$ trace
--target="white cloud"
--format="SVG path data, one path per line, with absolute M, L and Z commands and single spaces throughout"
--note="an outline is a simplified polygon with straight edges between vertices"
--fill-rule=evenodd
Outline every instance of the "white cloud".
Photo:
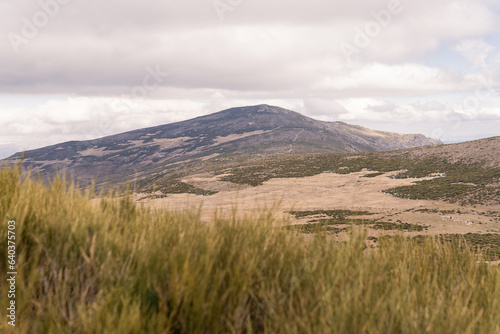
M 73 1 L 59 8 L 46 25 L 35 27 L 34 34 L 14 52 L 8 38 L 12 33 L 21 35 L 37 13 L 43 12 L 38 2 L 0 2 L 0 30 L 5 38 L 0 39 L 0 94 L 24 100 L 51 94 L 71 97 L 65 100 L 47 100 L 32 107 L 0 107 L 0 125 L 10 132 L 0 137 L 0 155 L 6 146 L 26 149 L 72 139 L 87 139 L 137 128 L 181 120 L 235 106 L 263 103 L 275 104 L 326 120 L 367 121 L 379 127 L 421 122 L 423 131 L 436 127 L 428 122 L 442 122 L 452 110 L 478 121 L 495 118 L 498 111 L 491 101 L 495 99 L 500 85 L 498 33 L 499 19 L 496 0 L 401 0 L 401 13 L 391 15 L 390 22 L 371 37 L 369 45 L 362 48 L 351 64 L 347 61 L 339 47 L 343 43 L 354 44 L 357 28 L 363 30 L 375 20 L 373 12 L 387 11 L 388 0 L 354 0 L 347 2 L 323 0 L 299 1 L 244 1 L 220 20 L 212 1 L 196 0 L 182 2 L 145 0 Z M 444 44 L 455 45 L 454 50 L 475 65 L 467 71 L 455 68 L 447 69 L 432 65 L 431 53 L 439 51 Z M 134 89 L 142 86 L 149 67 L 170 73 L 153 89 L 147 90 L 145 100 L 132 99 Z M 478 73 L 489 80 L 487 91 L 493 92 L 475 108 L 452 106 L 473 96 L 480 85 Z M 491 122 L 478 127 L 490 128 Z
M 0 41 L 0 93 L 74 93 L 83 95 L 112 94 L 123 94 L 142 80 L 145 67 L 158 65 L 173 75 L 161 85 L 165 87 L 224 89 L 243 93 L 249 90 L 283 91 L 309 90 L 314 83 L 325 80 L 325 70 L 332 76 L 349 74 L 350 70 L 339 48 L 342 42 L 353 43 L 356 27 L 363 29 L 367 23 L 375 20 L 371 13 L 387 10 L 388 0 L 337 2 L 318 0 L 299 2 L 258 0 L 246 2 L 227 15 L 227 20 L 220 22 L 211 1 L 196 0 L 187 2 L 112 0 L 106 2 L 88 1 L 73 1 L 61 8 L 45 27 L 36 28 L 38 32 L 16 55 L 6 38 Z M 402 13 L 392 16 L 390 24 L 381 31 L 362 52 L 361 65 L 373 63 L 399 64 L 417 61 L 427 52 L 436 49 L 443 41 L 473 38 L 495 31 L 496 16 L 484 1 L 454 0 L 432 1 L 428 0 L 418 1 L 401 0 Z M 9 33 L 21 33 L 24 17 L 30 22 L 41 7 L 35 2 L 16 5 L 5 5 L 0 15 L 0 30 Z
M 457 44 L 456 49 L 460 54 L 470 62 L 473 66 L 477 68 L 482 69 L 488 68 L 488 64 L 487 59 L 492 53 L 496 48 L 492 45 L 487 43 L 482 39 L 465 39 L 467 40 L 462 40 Z
M 418 64 L 410 63 L 395 65 L 389 65 L 378 63 L 372 63 L 360 67 L 345 75 L 332 75 L 323 79 L 315 88 L 319 90 L 329 90 L 338 92 L 341 91 L 346 91 L 351 94 L 370 96 L 383 94 L 384 95 L 410 95 L 461 90 L 468 89 L 471 83 L 467 82 L 464 77 L 458 74 L 447 71 Z

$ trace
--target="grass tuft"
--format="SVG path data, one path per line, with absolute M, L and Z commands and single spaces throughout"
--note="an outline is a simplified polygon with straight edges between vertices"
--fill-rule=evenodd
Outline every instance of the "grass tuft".
M 499 333 L 500 326 L 500 277 L 498 268 L 476 263 L 482 258 L 471 249 L 429 239 L 416 241 L 402 238 L 380 239 L 376 250 L 366 248 L 364 233 L 351 232 L 349 242 L 335 243 L 324 232 L 305 236 L 301 232 L 282 229 L 283 222 L 275 221 L 267 211 L 244 218 L 218 219 L 212 224 L 203 223 L 197 211 L 171 212 L 150 209 L 136 205 L 129 196 L 95 198 L 92 190 L 80 191 L 66 180 L 57 178 L 49 185 L 20 175 L 19 168 L 6 167 L 0 170 L 0 240 L 4 251 L 7 240 L 7 220 L 16 220 L 17 266 L 16 306 L 18 320 L 15 333 L 353 333 Z M 14 332 L 5 322 L 8 284 L 3 278 L 0 282 L 2 320 L 0 327 L 2 333 Z M 0 257 L 0 272 L 7 272 L 7 258 Z

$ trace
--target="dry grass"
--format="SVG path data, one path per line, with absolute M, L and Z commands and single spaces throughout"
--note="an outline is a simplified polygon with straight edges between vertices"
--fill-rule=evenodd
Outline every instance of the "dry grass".
M 401 238 L 381 240 L 377 251 L 366 251 L 364 234 L 351 234 L 349 242 L 337 243 L 321 233 L 307 237 L 281 228 L 268 211 L 257 212 L 245 218 L 217 219 L 211 225 L 201 222 L 197 211 L 173 212 L 159 211 L 138 206 L 127 196 L 96 201 L 91 190 L 83 193 L 63 180 L 56 179 L 50 186 L 20 176 L 17 168 L 3 168 L 0 172 L 0 239 L 5 250 L 8 220 L 16 220 L 18 273 L 16 298 L 18 319 L 16 333 L 375 333 L 498 333 L 500 329 L 500 274 L 498 268 L 476 263 L 479 257 L 466 247 L 457 248 L 431 239 L 417 242 Z M 5 320 L 7 282 L 1 279 L 1 333 L 10 333 Z M 0 258 L 0 272 L 7 272 L 6 256 Z

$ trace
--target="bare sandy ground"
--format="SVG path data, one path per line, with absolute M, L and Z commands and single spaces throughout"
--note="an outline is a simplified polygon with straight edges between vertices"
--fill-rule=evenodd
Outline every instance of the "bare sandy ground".
M 500 211 L 500 207 L 486 207 L 476 208 L 460 206 L 438 201 L 400 199 L 381 192 L 389 188 L 411 184 L 419 179 L 393 179 L 389 177 L 398 172 L 391 172 L 372 178 L 366 178 L 362 176 L 374 171 L 364 171 L 345 175 L 323 173 L 312 177 L 274 179 L 264 182 L 262 186 L 252 187 L 236 185 L 226 182 L 218 181 L 218 177 L 206 175 L 193 176 L 182 181 L 207 189 L 221 191 L 211 196 L 201 196 L 190 194 L 171 194 L 164 198 L 150 199 L 143 199 L 138 195 L 139 202 L 147 206 L 177 210 L 201 208 L 202 220 L 211 221 L 216 211 L 223 215 L 229 216 L 235 212 L 240 215 L 268 208 L 278 217 L 290 218 L 292 222 L 304 222 L 308 219 L 297 220 L 290 217 L 287 212 L 291 210 L 330 210 L 335 209 L 366 210 L 377 214 L 365 218 L 387 221 L 400 221 L 410 223 L 428 225 L 429 229 L 421 234 L 456 233 L 500 233 L 500 221 L 484 213 L 488 211 Z M 413 212 L 414 209 L 460 210 L 460 213 L 449 214 Z M 373 231 L 373 236 L 381 233 L 378 231 Z

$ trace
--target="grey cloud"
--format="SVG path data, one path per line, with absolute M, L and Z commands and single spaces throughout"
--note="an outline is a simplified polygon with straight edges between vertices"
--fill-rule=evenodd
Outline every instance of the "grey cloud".
M 319 0 L 297 2 L 283 1 L 244 1 L 232 11 L 226 13 L 224 22 L 219 19 L 211 1 L 134 1 L 130 0 L 86 1 L 73 0 L 59 10 L 28 44 L 19 46 L 20 51 L 16 54 L 10 46 L 7 38 L 0 40 L 0 93 L 32 93 L 39 94 L 56 93 L 90 95 L 125 94 L 142 80 L 145 67 L 158 65 L 173 74 L 161 86 L 191 89 L 223 89 L 244 93 L 250 91 L 294 91 L 297 97 L 304 97 L 303 92 L 326 77 L 340 75 L 348 69 L 339 48 L 341 41 L 352 42 L 355 28 L 373 20 L 371 10 L 380 11 L 387 7 L 387 0 L 342 2 Z M 400 62 L 433 48 L 443 39 L 458 38 L 488 31 L 494 18 L 482 1 L 471 3 L 464 0 L 445 0 L 438 3 L 427 0 L 418 3 L 401 0 L 405 10 L 362 52 L 366 61 Z M 0 29 L 6 37 L 10 32 L 19 33 L 23 24 L 22 18 L 30 19 L 41 10 L 37 2 L 22 2 L 16 5 L 3 3 L 0 13 Z M 464 12 L 470 11 L 478 15 L 456 23 L 451 17 L 444 16 L 454 2 L 466 4 Z M 59 0 L 41 0 L 45 3 Z
M 105 103 L 77 102 L 88 107 L 81 119 L 57 117 L 47 108 L 37 113 L 22 115 L 12 122 L 2 121 L 2 126 L 13 131 L 15 137 L 6 137 L 0 144 L 0 155 L 9 141 L 20 148 L 51 144 L 69 139 L 88 139 L 141 127 L 185 119 L 236 105 L 255 104 L 271 101 L 314 117 L 332 120 L 363 121 L 363 125 L 395 131 L 423 132 L 430 136 L 434 127 L 446 127 L 455 122 L 432 125 L 420 120 L 425 117 L 440 119 L 448 108 L 434 94 L 454 92 L 465 95 L 476 89 L 477 82 L 467 73 L 423 66 L 427 52 L 438 49 L 443 42 L 455 43 L 465 39 L 478 39 L 497 31 L 499 18 L 491 0 L 425 0 L 419 1 L 401 0 L 403 12 L 391 16 L 390 23 L 371 38 L 369 45 L 359 49 L 359 62 L 348 63 L 338 46 L 343 42 L 354 44 L 357 29 L 363 29 L 375 19 L 373 13 L 388 9 L 388 0 L 354 0 L 347 2 L 323 0 L 299 1 L 243 0 L 220 19 L 212 0 L 146 0 L 66 1 L 48 22 L 14 52 L 9 42 L 10 33 L 22 34 L 21 28 L 42 10 L 38 1 L 0 1 L 0 94 L 28 96 L 50 94 L 68 95 L 98 100 L 102 97 L 132 99 L 132 106 L 125 108 Z M 402 104 L 391 102 L 358 110 L 346 110 L 338 100 L 368 98 L 384 101 L 397 97 L 417 97 L 431 102 Z M 157 67 L 168 75 L 152 89 L 145 90 L 144 102 L 134 96 L 134 90 L 144 90 L 148 69 Z M 497 113 L 485 111 L 475 117 L 489 123 L 481 127 L 492 133 Z M 494 45 L 496 54 L 489 64 L 488 75 L 497 79 L 500 60 L 498 45 Z M 68 115 L 77 113 L 78 106 L 61 104 L 55 114 Z M 464 131 L 480 132 L 472 129 L 471 122 L 464 121 Z M 453 137 L 464 136 L 461 131 L 450 129 Z M 157 103 L 165 100 L 181 100 L 186 103 Z M 46 4 L 61 0 L 39 0 Z M 416 114 L 412 124 L 405 122 Z

